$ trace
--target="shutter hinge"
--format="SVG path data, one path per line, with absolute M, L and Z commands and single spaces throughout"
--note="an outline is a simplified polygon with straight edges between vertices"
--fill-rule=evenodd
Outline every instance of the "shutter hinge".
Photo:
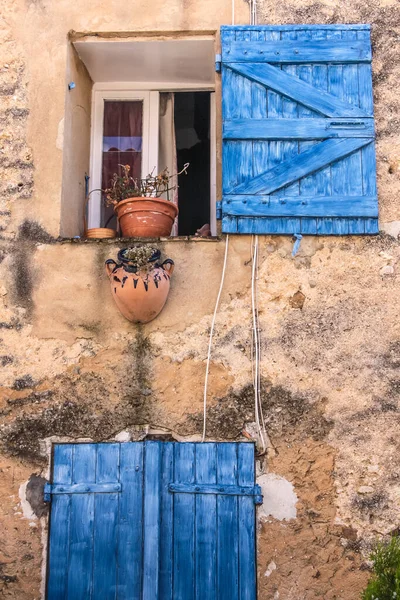
M 119 492 L 123 489 L 121 483 L 117 483 L 91 483 L 87 484 L 83 483 L 69 485 L 65 484 L 54 484 L 46 483 L 44 487 L 44 502 L 51 502 L 51 495 L 70 494 L 101 493 L 112 493 Z
M 217 220 L 221 220 L 222 218 L 222 201 L 217 201 L 216 204 L 216 218 Z
M 172 493 L 209 494 L 221 495 L 253 497 L 255 504 L 262 504 L 263 498 L 261 493 L 261 489 L 259 485 L 249 486 L 222 485 L 204 484 L 183 484 L 171 483 L 168 490 Z
M 221 68 L 222 58 L 221 54 L 216 54 L 215 57 L 215 71 L 219 73 L 221 72 Z

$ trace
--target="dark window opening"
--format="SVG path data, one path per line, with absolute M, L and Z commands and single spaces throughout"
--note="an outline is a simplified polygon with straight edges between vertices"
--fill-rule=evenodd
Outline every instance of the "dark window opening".
M 210 92 L 180 92 L 175 94 L 175 108 L 174 112 L 178 170 L 182 168 L 185 163 L 191 163 L 186 176 L 182 175 L 178 177 L 179 193 L 179 208 L 178 235 L 193 235 L 206 224 L 210 224 Z

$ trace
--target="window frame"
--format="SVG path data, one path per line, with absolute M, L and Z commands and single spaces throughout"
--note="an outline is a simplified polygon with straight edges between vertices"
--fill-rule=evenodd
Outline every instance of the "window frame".
M 93 89 L 92 104 L 92 117 L 90 159 L 90 190 L 94 190 L 90 197 L 88 211 L 88 228 L 101 227 L 101 203 L 102 157 L 104 114 L 104 105 L 106 100 L 116 100 L 123 101 L 138 100 L 143 102 L 142 133 L 142 155 L 141 176 L 144 177 L 154 169 L 158 170 L 158 152 L 159 92 L 135 89 L 128 90 L 106 89 Z
M 186 84 L 158 82 L 98 82 L 93 85 L 92 96 L 91 138 L 90 151 L 90 190 L 97 190 L 101 189 L 102 150 L 104 107 L 104 100 L 143 100 L 142 178 L 154 169 L 158 172 L 159 128 L 159 96 L 160 92 L 210 91 L 210 221 L 211 233 L 214 237 L 217 233 L 216 216 L 216 173 L 217 169 L 216 146 L 216 98 L 215 87 L 208 84 Z M 92 191 L 88 206 L 88 228 L 101 227 L 101 191 Z

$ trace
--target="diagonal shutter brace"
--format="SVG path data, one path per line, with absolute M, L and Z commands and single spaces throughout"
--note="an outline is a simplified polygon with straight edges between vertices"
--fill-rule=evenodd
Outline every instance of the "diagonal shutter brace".
M 46 483 L 44 487 L 44 502 L 51 502 L 51 495 L 72 494 L 101 493 L 114 493 L 123 491 L 121 483 L 114 482 L 112 483 L 82 483 L 69 485 L 63 484 L 54 484 Z
M 261 488 L 259 485 L 249 486 L 222 485 L 204 484 L 183 484 L 171 483 L 168 488 L 170 493 L 204 494 L 239 496 L 253 497 L 255 504 L 262 504 L 263 500 L 263 497 L 261 493 Z

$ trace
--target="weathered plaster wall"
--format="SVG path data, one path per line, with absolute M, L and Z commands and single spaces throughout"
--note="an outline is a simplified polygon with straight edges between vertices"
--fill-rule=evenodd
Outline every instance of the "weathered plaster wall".
M 0 309 L 1 368 L 0 409 L 0 530 L 5 532 L 0 550 L 0 590 L 3 597 L 30 600 L 40 597 L 43 519 L 34 518 L 19 497 L 20 486 L 34 473 L 47 475 L 48 461 L 45 441 L 53 436 L 107 440 L 124 431 L 124 439 L 141 439 L 149 429 L 165 430 L 184 440 L 200 434 L 202 425 L 202 398 L 209 329 L 223 262 L 224 241 L 171 241 L 156 244 L 177 263 L 170 296 L 161 317 L 144 327 L 127 323 L 114 308 L 103 268 L 105 258 L 117 256 L 118 243 L 58 242 L 63 151 L 56 145 L 60 122 L 64 115 L 67 56 L 67 31 L 210 30 L 230 21 L 230 2 L 161 2 L 109 3 L 0 1 L 0 121 L 0 214 L 1 220 Z M 382 234 L 375 238 L 303 239 L 298 256 L 291 258 L 291 239 L 260 237 L 260 313 L 262 344 L 262 399 L 271 445 L 269 455 L 259 463 L 260 474 L 272 474 L 290 482 L 297 499 L 296 518 L 288 520 L 273 512 L 259 522 L 259 599 L 356 599 L 369 574 L 365 554 L 374 538 L 398 528 L 400 485 L 398 428 L 400 381 L 399 268 L 400 246 L 397 238 Z M 400 153 L 398 96 L 400 19 L 398 4 L 389 0 L 371 3 L 294 0 L 282 4 L 259 2 L 260 18 L 265 22 L 369 22 L 373 24 L 379 191 L 382 223 L 399 221 Z M 208 436 L 213 439 L 240 439 L 254 420 L 251 374 L 250 237 L 231 238 L 226 281 L 216 326 L 209 391 Z M 238 22 L 247 23 L 248 5 L 236 2 Z

